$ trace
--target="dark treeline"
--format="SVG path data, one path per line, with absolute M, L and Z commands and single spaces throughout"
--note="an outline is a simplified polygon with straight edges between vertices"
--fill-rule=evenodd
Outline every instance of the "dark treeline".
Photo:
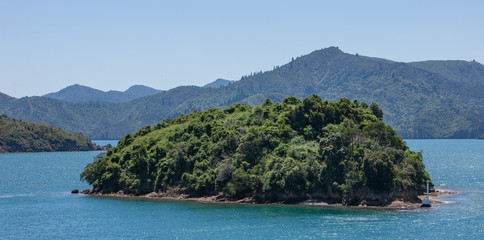
M 25 152 L 41 152 L 64 151 L 83 151 L 102 150 L 102 148 L 92 143 L 91 140 L 81 133 L 71 133 L 58 128 L 55 128 L 46 124 L 40 124 L 11 119 L 4 115 L 0 116 L 0 153 Z

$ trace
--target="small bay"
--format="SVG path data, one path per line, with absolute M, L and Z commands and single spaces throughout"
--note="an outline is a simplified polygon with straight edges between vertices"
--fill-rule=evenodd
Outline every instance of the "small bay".
M 95 156 L 102 152 L 72 152 L 0 154 L 0 239 L 100 239 L 140 238 L 145 239 L 377 239 L 484 239 L 484 141 L 476 140 L 406 140 L 412 150 L 423 151 L 425 166 L 437 188 L 458 191 L 455 195 L 443 196 L 438 198 L 449 203 L 420 209 L 400 210 L 368 209 L 340 207 L 316 207 L 285 205 L 233 205 L 139 199 L 94 197 L 69 193 L 74 188 L 85 189 L 91 186 L 79 181 L 79 175 L 87 164 L 93 161 Z M 115 145 L 116 141 L 96 141 L 100 146 L 109 143 Z

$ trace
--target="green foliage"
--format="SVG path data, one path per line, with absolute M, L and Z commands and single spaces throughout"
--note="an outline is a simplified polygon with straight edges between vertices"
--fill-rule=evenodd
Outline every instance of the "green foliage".
M 231 199 L 252 198 L 260 202 L 289 201 L 310 197 L 337 200 L 363 190 L 387 196 L 396 196 L 400 193 L 420 191 L 429 177 L 424 168 L 421 154 L 410 151 L 392 128 L 384 124 L 372 108 L 346 98 L 334 102 L 324 101 L 318 96 L 314 95 L 301 101 L 293 97 L 286 98 L 281 104 L 267 100 L 263 105 L 253 108 L 240 104 L 220 110 L 214 108 L 201 112 L 196 111 L 159 124 L 154 127 L 146 126 L 134 134 L 127 134 L 117 146 L 86 167 L 80 178 L 104 192 L 113 192 L 121 190 L 127 193 L 138 194 L 154 191 L 172 191 L 197 196 L 215 195 L 221 192 Z
M 374 101 L 370 106 L 370 110 L 372 111 L 373 115 L 375 115 L 378 119 L 382 120 L 383 118 L 383 111 Z
M 63 151 L 85 151 L 100 150 L 101 148 L 90 141 L 87 137 L 80 133 L 72 133 L 44 124 L 39 124 L 13 119 L 11 119 L 4 115 L 0 116 L 0 153 L 5 152 L 40 152 Z

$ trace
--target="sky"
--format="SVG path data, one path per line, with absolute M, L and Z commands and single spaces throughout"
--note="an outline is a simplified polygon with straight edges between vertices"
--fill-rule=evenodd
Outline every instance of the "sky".
M 163 90 L 183 85 L 194 85 L 201 86 L 220 78 L 236 80 L 253 72 L 271 70 L 274 66 L 286 64 L 294 57 L 308 54 L 316 50 L 336 45 L 344 52 L 405 62 L 429 60 L 475 60 L 484 64 L 484 1 L 411 0 L 403 1 L 250 1 L 169 1 L 85 0 L 81 1 L 25 0 L 20 1 L 0 0 L 0 92 L 18 98 L 26 96 L 39 96 L 60 90 L 70 85 L 79 84 L 102 90 L 125 90 L 136 83 Z

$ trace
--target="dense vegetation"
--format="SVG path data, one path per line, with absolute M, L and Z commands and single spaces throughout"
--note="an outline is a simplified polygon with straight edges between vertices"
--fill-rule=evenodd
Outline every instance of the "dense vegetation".
M 25 152 L 40 152 L 63 151 L 84 151 L 101 150 L 102 148 L 92 143 L 87 137 L 80 133 L 72 133 L 44 124 L 40 124 L 11 119 L 4 115 L 0 116 L 0 153 Z
M 0 113 L 28 121 L 42 122 L 76 132 L 82 132 L 92 138 L 117 139 L 146 125 L 153 125 L 160 121 L 196 110 L 200 111 L 214 107 L 222 109 L 237 103 L 244 103 L 253 106 L 260 105 L 268 98 L 275 102 L 280 102 L 289 95 L 302 99 L 315 93 L 329 100 L 336 100 L 342 97 L 369 102 L 377 102 L 385 112 L 384 122 L 393 127 L 403 138 L 484 138 L 484 106 L 481 101 L 484 97 L 484 66 L 478 62 L 452 61 L 431 61 L 412 63 L 404 63 L 344 53 L 337 48 L 331 47 L 296 58 L 284 65 L 270 71 L 253 73 L 227 86 L 218 88 L 194 87 L 179 87 L 168 91 L 137 99 L 127 103 L 87 102 L 77 103 L 67 102 L 41 97 L 14 99 L 0 95 Z
M 243 104 L 237 104 L 223 110 L 214 108 L 201 112 L 197 111 L 141 129 L 134 134 L 129 134 L 122 138 L 117 147 L 109 149 L 106 154 L 87 166 L 80 178 L 93 185 L 95 191 L 105 193 L 122 191 L 127 194 L 142 194 L 154 191 L 188 194 L 192 197 L 218 195 L 233 200 L 248 198 L 258 202 L 294 201 L 308 199 L 322 199 L 350 205 L 363 203 L 380 205 L 396 198 L 402 198 L 408 201 L 418 201 L 416 193 L 423 190 L 425 182 L 429 177 L 424 168 L 421 153 L 412 152 L 391 127 L 382 123 L 383 111 L 374 102 L 370 105 L 345 98 L 334 102 L 322 101 L 319 96 L 314 95 L 301 101 L 294 97 L 288 97 L 281 103 L 274 103 L 268 99 L 260 106 L 253 108 Z

